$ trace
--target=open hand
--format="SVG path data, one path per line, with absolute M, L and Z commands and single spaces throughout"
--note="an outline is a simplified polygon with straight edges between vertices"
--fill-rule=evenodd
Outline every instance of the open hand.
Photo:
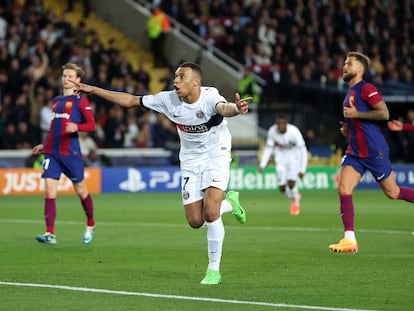
M 402 131 L 403 129 L 403 123 L 401 121 L 397 120 L 391 120 L 387 122 L 387 124 L 388 128 L 392 131 Z

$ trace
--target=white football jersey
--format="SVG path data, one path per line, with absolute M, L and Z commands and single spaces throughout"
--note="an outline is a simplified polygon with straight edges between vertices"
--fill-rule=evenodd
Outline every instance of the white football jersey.
M 221 151 L 231 152 L 231 135 L 228 129 L 226 120 L 216 110 L 216 105 L 221 102 L 228 102 L 214 87 L 201 87 L 201 91 L 199 99 L 195 103 L 189 104 L 182 101 L 174 91 L 164 91 L 154 95 L 146 95 L 141 98 L 143 106 L 166 115 L 176 125 L 181 144 L 180 153 L 180 160 L 184 161 L 203 158 Z
M 287 124 L 287 129 L 285 133 L 280 133 L 276 124 L 269 128 L 267 135 L 266 147 L 261 160 L 260 166 L 265 167 L 270 157 L 272 149 L 274 152 L 274 159 L 276 164 L 282 164 L 293 161 L 299 166 L 301 172 L 305 172 L 307 165 L 307 151 L 304 139 L 299 129 L 295 125 Z

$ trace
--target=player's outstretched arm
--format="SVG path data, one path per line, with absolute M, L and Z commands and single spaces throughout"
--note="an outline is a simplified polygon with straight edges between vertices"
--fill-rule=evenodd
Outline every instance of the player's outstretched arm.
M 414 131 L 414 125 L 409 123 L 403 123 L 402 121 L 398 120 L 391 120 L 387 122 L 387 124 L 388 128 L 392 131 L 410 131 L 410 132 Z
M 402 131 L 403 127 L 403 123 L 401 121 L 397 120 L 391 120 L 387 122 L 387 124 L 388 128 L 392 131 Z
M 226 103 L 218 103 L 216 107 L 217 111 L 222 115 L 225 117 L 231 117 L 240 114 L 246 114 L 248 111 L 248 104 L 252 99 L 252 97 L 248 97 L 243 99 L 240 99 L 240 97 L 239 93 L 235 93 L 235 103 L 228 102 Z
M 112 91 L 82 83 L 70 80 L 69 81 L 75 85 L 75 93 L 79 95 L 83 93 L 96 95 L 107 100 L 125 107 L 135 107 L 140 105 L 140 97 L 124 92 Z

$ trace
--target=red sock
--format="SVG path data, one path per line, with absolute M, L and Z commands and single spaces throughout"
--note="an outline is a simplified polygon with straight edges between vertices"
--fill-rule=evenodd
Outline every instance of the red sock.
M 54 234 L 54 225 L 56 217 L 56 199 L 46 198 L 45 197 L 44 214 L 46 225 L 46 231 L 51 233 Z
M 341 215 L 345 231 L 349 230 L 354 231 L 354 207 L 352 197 L 352 195 L 340 195 L 340 207 Z
M 400 187 L 400 192 L 398 198 L 400 200 L 404 200 L 409 202 L 414 203 L 414 190 L 410 188 L 406 187 Z
M 81 200 L 81 203 L 87 217 L 87 226 L 93 226 L 95 225 L 93 209 L 93 203 L 92 198 L 89 193 L 88 195 L 85 199 Z

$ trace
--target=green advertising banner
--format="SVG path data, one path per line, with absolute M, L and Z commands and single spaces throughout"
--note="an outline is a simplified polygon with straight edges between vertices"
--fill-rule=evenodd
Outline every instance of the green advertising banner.
M 278 189 L 276 171 L 274 167 L 266 167 L 261 175 L 257 171 L 257 167 L 240 167 L 238 168 L 232 168 L 230 174 L 229 189 L 236 190 L 273 190 Z M 305 176 L 297 182 L 299 189 L 312 190 L 333 189 L 337 189 L 337 179 L 339 167 L 333 166 L 322 166 L 320 167 L 308 167 Z

